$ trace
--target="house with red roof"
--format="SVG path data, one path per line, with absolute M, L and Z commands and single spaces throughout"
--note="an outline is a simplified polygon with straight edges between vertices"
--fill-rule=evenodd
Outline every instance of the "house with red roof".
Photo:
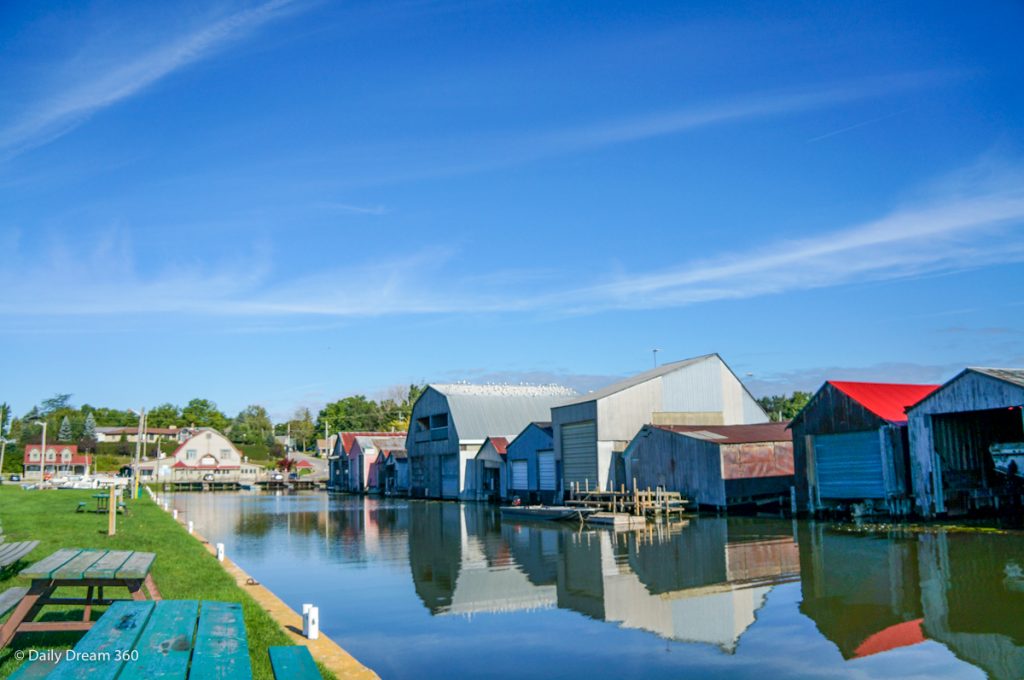
M 58 443 L 48 443 L 44 451 L 40 444 L 29 444 L 25 446 L 23 462 L 23 480 L 40 480 L 69 475 L 88 475 L 92 461 L 87 454 L 79 454 L 77 446 L 56 442 Z
M 206 481 L 229 482 L 254 481 L 265 471 L 262 466 L 249 462 L 247 458 L 226 436 L 211 428 L 199 428 L 170 455 L 146 460 L 139 465 L 139 472 L 141 480 L 156 479 L 163 481 L 184 481 L 199 482 Z
M 861 513 L 885 513 L 900 516 L 910 513 L 913 494 L 907 409 L 936 390 L 939 385 L 836 381 L 827 381 L 813 396 L 791 423 L 796 499 L 799 510 L 813 513 L 831 510 Z

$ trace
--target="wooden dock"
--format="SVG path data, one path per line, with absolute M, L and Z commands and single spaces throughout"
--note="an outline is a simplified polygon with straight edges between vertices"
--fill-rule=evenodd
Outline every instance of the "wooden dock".
M 647 524 L 646 517 L 623 513 L 598 512 L 586 517 L 585 522 L 589 525 L 594 525 L 604 527 L 609 527 L 615 530 L 621 531 L 644 528 Z
M 578 484 L 571 488 L 565 506 L 593 508 L 603 512 L 635 516 L 640 518 L 659 517 L 666 519 L 681 518 L 689 502 L 678 492 L 672 492 L 659 489 L 637 489 L 634 479 L 634 487 L 630 492 L 623 484 L 618 491 L 604 491 L 585 487 L 581 490 Z

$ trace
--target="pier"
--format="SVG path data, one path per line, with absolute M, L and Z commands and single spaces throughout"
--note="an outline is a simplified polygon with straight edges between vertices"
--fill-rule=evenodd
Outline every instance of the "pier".
M 586 486 L 581 491 L 578 484 L 569 489 L 569 497 L 565 501 L 566 506 L 598 509 L 602 513 L 619 514 L 644 518 L 651 517 L 661 517 L 667 520 L 682 517 L 689 502 L 678 492 L 672 492 L 659 489 L 637 489 L 634 479 L 634 487 L 630 492 L 623 484 L 618 491 L 603 491 Z

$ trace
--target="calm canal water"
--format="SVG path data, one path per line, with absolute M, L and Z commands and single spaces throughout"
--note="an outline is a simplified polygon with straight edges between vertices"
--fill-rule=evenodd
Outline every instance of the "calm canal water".
M 274 495 L 179 494 L 172 500 L 208 539 L 225 543 L 229 555 L 298 611 L 304 601 L 319 605 L 322 630 L 385 678 L 781 678 L 1024 678 L 1024 536 L 976 533 L 864 534 L 844 532 L 829 524 L 759 519 L 698 518 L 681 527 L 624 534 L 502 521 L 494 508 L 483 505 L 361 498 L 320 494 Z

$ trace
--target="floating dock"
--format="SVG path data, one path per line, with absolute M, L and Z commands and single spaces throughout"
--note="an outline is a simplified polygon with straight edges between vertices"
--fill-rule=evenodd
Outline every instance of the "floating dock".
M 643 528 L 647 526 L 647 521 L 644 517 L 640 516 L 623 513 L 598 512 L 588 516 L 585 520 L 588 525 L 594 525 L 604 527 L 609 527 L 615 530 L 629 530 Z

